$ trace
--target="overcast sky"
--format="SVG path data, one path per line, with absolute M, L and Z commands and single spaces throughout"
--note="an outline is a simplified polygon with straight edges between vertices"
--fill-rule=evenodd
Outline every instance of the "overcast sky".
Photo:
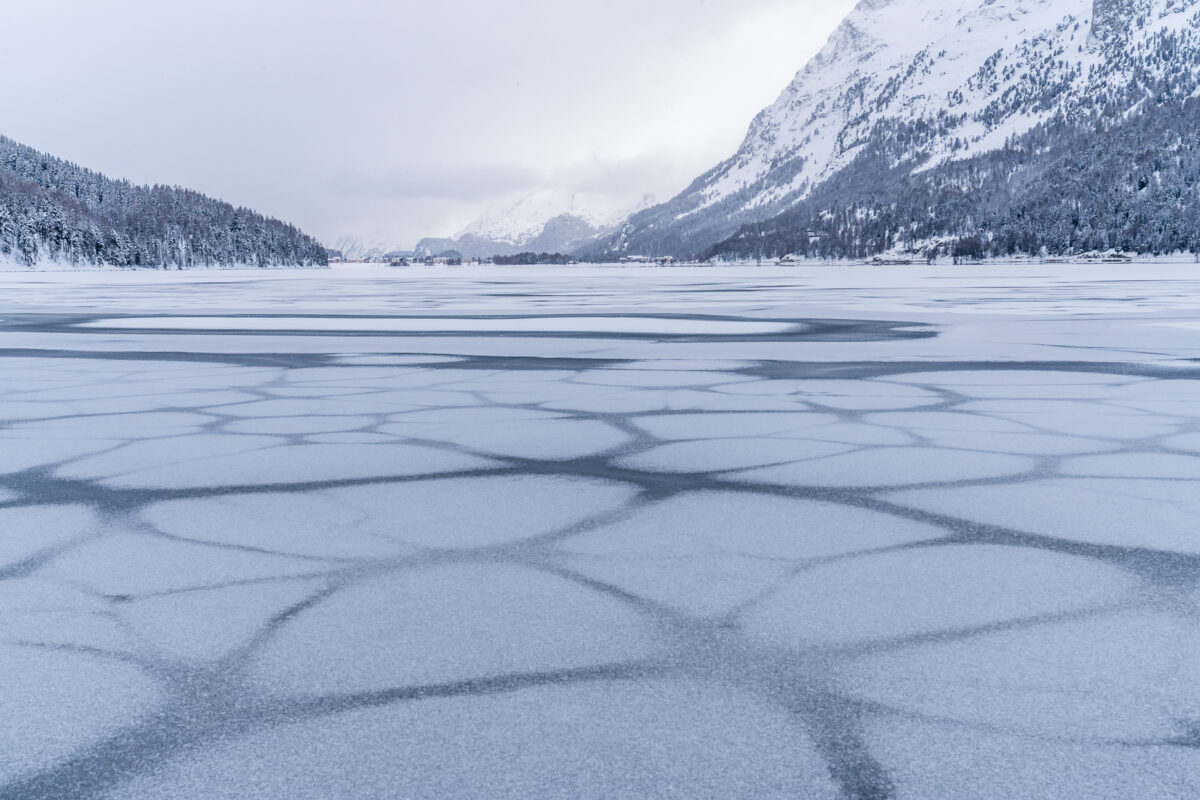
M 100 171 L 139 182 L 181 184 L 296 223 L 328 242 L 348 233 L 408 247 L 422 236 L 452 234 L 488 207 L 535 190 L 561 187 L 631 203 L 649 192 L 664 200 L 736 149 L 753 115 L 776 98 L 793 75 L 820 47 L 854 0 L 170 0 L 15 0 L 4 4 L 0 133 Z

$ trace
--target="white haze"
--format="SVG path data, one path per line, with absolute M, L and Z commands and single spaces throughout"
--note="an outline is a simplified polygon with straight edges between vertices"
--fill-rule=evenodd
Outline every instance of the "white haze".
M 751 119 L 819 48 L 853 1 L 779 0 L 446 0 L 435 2 L 272 0 L 41 0 L 6 4 L 4 47 L 0 49 L 0 134 L 101 171 L 140 182 L 185 185 L 293 222 L 327 241 L 348 234 L 410 245 L 419 236 L 451 233 L 490 206 L 535 190 L 561 189 L 591 193 L 618 205 L 634 203 L 647 192 L 664 199 L 736 149 Z

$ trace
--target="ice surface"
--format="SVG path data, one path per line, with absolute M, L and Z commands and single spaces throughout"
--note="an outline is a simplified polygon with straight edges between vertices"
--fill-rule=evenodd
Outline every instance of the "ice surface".
M 170 540 L 162 537 L 129 533 L 116 533 L 99 540 L 87 543 L 56 559 L 44 569 L 46 574 L 109 595 L 127 596 L 226 584 L 248 580 L 303 574 L 317 570 L 320 564 L 250 551 L 241 551 Z
M 1200 534 L 1200 345 L 1193 329 L 1200 291 L 1193 267 L 1028 266 L 957 269 L 504 269 L 3 276 L 0 298 L 0 798 L 16 800 L 469 797 L 767 797 L 907 799 L 1188 800 L 1200 794 Z
M 934 643 L 866 658 L 849 668 L 839 682 L 847 690 L 895 708 L 902 708 L 925 716 L 1043 736 L 1146 741 L 1186 735 L 1200 712 L 1200 666 L 1194 656 L 1200 646 L 1200 628 L 1194 620 L 1159 612 L 1130 612 L 1111 615 L 1082 615 L 1077 619 L 1049 620 L 946 644 Z
M 1119 444 L 1101 439 L 1050 432 L 1017 422 L 999 419 L 993 416 L 969 413 L 911 412 L 873 414 L 865 419 L 871 424 L 907 432 L 939 447 L 990 452 L 1035 455 L 1048 455 L 1101 452 L 1120 448 Z
M 132 665 L 110 658 L 47 648 L 0 645 L 0 664 L 4 677 L 4 691 L 0 693 L 0 717 L 6 721 L 0 727 L 0 781 L 9 781 L 51 766 L 92 742 L 114 733 L 152 711 L 161 698 L 152 679 Z
M 891 486 L 932 483 L 947 483 L 1015 475 L 1028 471 L 1035 466 L 1031 460 L 1010 455 L 974 451 L 911 447 L 907 448 L 881 448 L 801 461 L 738 473 L 736 478 L 760 482 L 794 485 L 823 486 Z
M 639 370 L 601 370 L 584 372 L 575 379 L 576 383 L 626 387 L 671 388 L 682 387 L 686 388 L 724 386 L 754 380 L 750 377 L 720 372 L 698 372 L 671 370 L 654 371 L 643 369 Z
M 1156 478 L 1189 480 L 1200 480 L 1200 459 L 1190 456 L 1159 453 L 1126 453 L 1118 455 L 1105 455 L 1075 458 L 1065 461 L 1061 468 L 1063 475 L 1121 478 Z
M 191 413 L 171 412 L 105 414 L 90 415 L 77 411 L 74 415 L 52 420 L 43 420 L 14 424 L 9 429 L 18 434 L 33 431 L 40 435 L 54 438 L 91 439 L 136 438 L 150 435 L 169 436 L 196 432 L 199 427 L 211 421 L 209 417 Z
M 15 435 L 5 431 L 0 437 L 0 470 L 6 473 L 17 473 L 26 470 L 51 465 L 122 445 L 122 440 L 77 439 L 70 437 L 59 438 L 58 434 L 39 434 L 34 430 Z
M 1164 439 L 1162 444 L 1166 447 L 1200 454 L 1200 433 L 1192 433 Z
M 402 475 L 438 474 L 487 468 L 492 462 L 474 456 L 428 447 L 390 443 L 371 447 L 327 444 L 291 445 L 263 448 L 257 447 L 245 452 L 183 460 L 169 465 L 120 473 L 103 481 L 106 486 L 175 488 L 180 487 L 279 485 L 376 478 Z
M 99 454 L 76 457 L 55 471 L 60 477 L 87 480 L 150 470 L 161 470 L 200 461 L 245 453 L 287 443 L 280 438 L 259 436 L 234 436 L 198 433 L 189 435 L 148 436 L 130 441 L 111 440 Z
M 791 647 L 909 639 L 931 634 L 992 626 L 1077 611 L 1121 601 L 1133 590 L 1133 581 L 1113 567 L 1095 564 L 1083 558 L 986 545 L 948 545 L 866 556 L 812 569 L 797 575 L 787 586 L 749 613 L 745 624 L 751 633 Z
M 855 410 L 888 409 L 934 405 L 942 402 L 942 398 L 934 392 L 913 387 L 862 380 L 854 381 L 810 380 L 793 382 L 793 394 L 812 404 L 841 409 Z M 769 381 L 767 385 L 786 384 L 786 381 Z M 726 391 L 738 391 L 738 386 Z
M 1109 397 L 1115 387 L 1146 383 L 1161 387 L 1160 383 L 1152 382 L 1142 378 L 1097 372 L 1065 372 L 1051 368 L 1037 371 L 1018 369 L 995 370 L 984 367 L 954 372 L 940 372 L 935 369 L 923 372 L 887 376 L 877 379 L 883 382 L 896 382 L 941 387 L 969 397 L 990 398 L 1035 398 L 1045 396 L 1053 398 L 1086 396 L 1093 397 Z
M 352 431 L 371 427 L 376 423 L 371 417 L 322 415 L 305 415 L 301 416 L 267 417 L 232 421 L 225 426 L 225 430 L 233 433 L 289 435 L 317 434 Z
M 164 532 L 186 539 L 259 548 L 265 551 L 329 558 L 366 558 L 410 552 L 413 547 L 440 549 L 473 548 L 528 539 L 570 529 L 592 517 L 619 510 L 633 495 L 631 488 L 605 482 L 543 477 L 488 477 L 376 485 L 291 494 L 231 495 L 219 498 L 179 500 L 149 507 L 143 517 Z
M 81 327 L 93 328 L 257 331 L 261 330 L 320 331 L 457 332 L 578 333 L 747 335 L 781 333 L 793 326 L 764 322 L 614 316 L 610 317 L 531 317 L 518 319 L 410 317 L 406 318 L 286 317 L 203 317 L 119 318 L 82 323 Z
M 851 445 L 793 439 L 766 440 L 751 438 L 747 439 L 723 439 L 673 443 L 662 446 L 623 460 L 622 464 L 638 469 L 669 472 L 716 472 L 797 461 L 801 459 L 815 459 L 847 452 L 854 449 Z
M 747 436 L 768 437 L 787 437 L 811 435 L 810 429 L 836 422 L 837 417 L 806 411 L 797 411 L 790 413 L 768 413 L 678 414 L 638 417 L 635 421 L 637 425 L 659 439 L 668 440 L 688 440 L 738 438 Z
M 213 800 L 321 800 L 345 796 L 345 786 L 355 786 L 355 800 L 390 800 L 396 797 L 470 797 L 520 800 L 531 797 L 733 797 L 752 787 L 756 797 L 831 800 L 840 796 L 813 747 L 786 712 L 750 692 L 729 691 L 703 683 L 619 682 L 572 688 L 540 688 L 489 698 L 435 699 L 394 708 L 366 710 L 293 725 L 216 745 L 193 763 L 168 766 L 132 782 L 114 795 L 115 800 L 194 798 Z
M 111 654 L 118 657 L 130 644 L 128 633 L 112 615 L 107 603 L 88 588 L 47 577 L 15 577 L 4 580 L 0 586 L 0 641 L 37 650 L 90 653 L 97 655 Z
M 507 565 L 452 565 L 414 569 L 402 577 L 385 577 L 363 581 L 310 608 L 277 634 L 255 664 L 254 677 L 267 691 L 297 695 L 316 695 L 442 684 L 472 679 L 593 667 L 644 658 L 656 650 L 650 626 L 624 604 L 557 577 Z
M 1135 409 L 1117 407 L 1116 404 L 1101 404 L 1070 400 L 1014 400 L 998 401 L 992 400 L 968 403 L 961 406 L 965 411 L 989 414 L 999 419 L 1010 419 L 1040 430 L 1052 430 L 1058 433 L 1082 436 L 1105 436 L 1123 439 L 1139 439 L 1168 433 L 1173 430 L 1173 421 L 1157 414 L 1141 412 Z
M 184 663 L 204 663 L 227 657 L 230 652 L 256 638 L 264 628 L 280 615 L 300 605 L 323 587 L 319 581 L 306 580 L 250 582 L 197 590 L 151 594 L 122 604 L 119 614 L 122 624 L 163 658 Z
M 561 548 L 575 556 L 570 562 L 583 573 L 627 591 L 702 618 L 719 617 L 776 590 L 789 575 L 822 560 L 940 538 L 945 534 L 935 527 L 889 518 L 883 514 L 821 502 L 726 492 L 696 492 L 653 504 L 623 519 L 565 541 Z
M 12 566 L 39 554 L 55 550 L 70 542 L 80 540 L 96 532 L 98 526 L 92 512 L 85 507 L 65 507 L 57 507 L 0 509 L 0 569 Z
M 1200 553 L 1200 535 L 1197 531 L 1197 520 L 1200 513 L 1200 492 L 1193 481 L 1070 479 L 1063 478 L 1043 481 L 1025 485 L 1004 485 L 916 491 L 897 494 L 894 498 L 897 502 L 931 511 L 1053 538 L 1123 547 L 1195 553 Z
M 415 440 L 430 440 L 457 445 L 468 450 L 501 457 L 559 460 L 581 458 L 614 448 L 625 442 L 628 436 L 602 421 L 558 418 L 528 412 L 512 419 L 493 419 L 494 415 L 469 413 L 459 414 L 447 413 L 434 421 L 427 417 L 409 416 L 380 429 L 384 432 Z
M 1156 745 L 1133 745 L 1123 742 L 1108 744 L 1068 739 L 1045 739 L 974 728 L 965 736 L 962 724 L 935 720 L 923 722 L 895 715 L 870 722 L 868 734 L 874 750 L 895 766 L 896 800 L 926 800 L 930 798 L 971 798 L 975 800 L 1011 800 L 1015 798 L 1096 798 L 1100 800 L 1184 800 L 1200 793 L 1200 761 L 1192 748 Z

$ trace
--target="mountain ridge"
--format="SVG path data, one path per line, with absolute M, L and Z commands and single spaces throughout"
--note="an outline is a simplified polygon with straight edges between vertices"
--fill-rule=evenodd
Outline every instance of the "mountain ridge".
M 446 251 L 454 251 L 467 258 L 488 258 L 494 256 L 510 256 L 525 252 L 544 253 L 570 253 L 589 246 L 616 230 L 618 225 L 632 213 L 653 204 L 653 197 L 647 194 L 634 210 L 627 208 L 616 211 L 603 198 L 557 190 L 544 190 L 524 196 L 509 204 L 491 208 L 453 237 L 430 237 L 419 241 L 414 251 L 420 257 L 434 256 Z
M 804 238 L 796 210 L 807 211 L 807 221 L 834 216 L 872 196 L 868 216 L 903 197 L 884 198 L 867 190 L 872 179 L 884 183 L 902 173 L 911 179 L 925 173 L 934 184 L 959 168 L 953 165 L 1006 150 L 1015 140 L 1052 128 L 1069 137 L 1071 125 L 1101 132 L 1112 118 L 1151 112 L 1159 94 L 1179 113 L 1197 88 L 1198 0 L 915 0 L 862 0 L 838 27 L 820 53 L 800 70 L 776 102 L 755 117 L 739 150 L 664 204 L 632 216 L 617 233 L 584 252 L 586 258 L 605 259 L 631 253 L 693 257 L 752 252 L 755 247 L 735 242 L 754 240 L 762 254 L 779 248 L 764 241 L 760 227 L 791 214 L 793 240 Z M 961 223 L 961 215 L 949 214 L 957 227 L 930 231 L 926 244 L 990 233 Z M 894 230 L 877 242 L 857 241 L 844 255 L 883 252 L 911 238 Z M 911 211 L 939 216 L 945 210 L 936 204 Z M 1024 200 L 1013 197 L 1014 213 Z M 863 166 L 872 159 L 874 173 Z

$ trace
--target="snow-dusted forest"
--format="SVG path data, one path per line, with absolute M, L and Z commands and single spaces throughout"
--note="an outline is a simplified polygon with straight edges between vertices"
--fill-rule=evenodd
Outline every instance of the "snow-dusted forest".
M 920 256 L 998 257 L 1076 254 L 1113 249 L 1149 254 L 1200 252 L 1200 3 L 1195 0 L 1086 0 L 1005 2 L 886 0 L 859 3 L 822 51 L 754 122 L 740 150 L 667 203 L 635 215 L 615 235 L 589 251 L 597 260 L 631 252 L 694 258 L 801 257 L 856 259 L 896 250 Z
M 124 268 L 178 268 L 245 265 L 261 267 L 325 265 L 326 257 L 324 246 L 290 225 L 179 187 L 143 186 L 105 176 L 22 145 L 0 135 L 0 260 L 26 265 L 105 266 Z

